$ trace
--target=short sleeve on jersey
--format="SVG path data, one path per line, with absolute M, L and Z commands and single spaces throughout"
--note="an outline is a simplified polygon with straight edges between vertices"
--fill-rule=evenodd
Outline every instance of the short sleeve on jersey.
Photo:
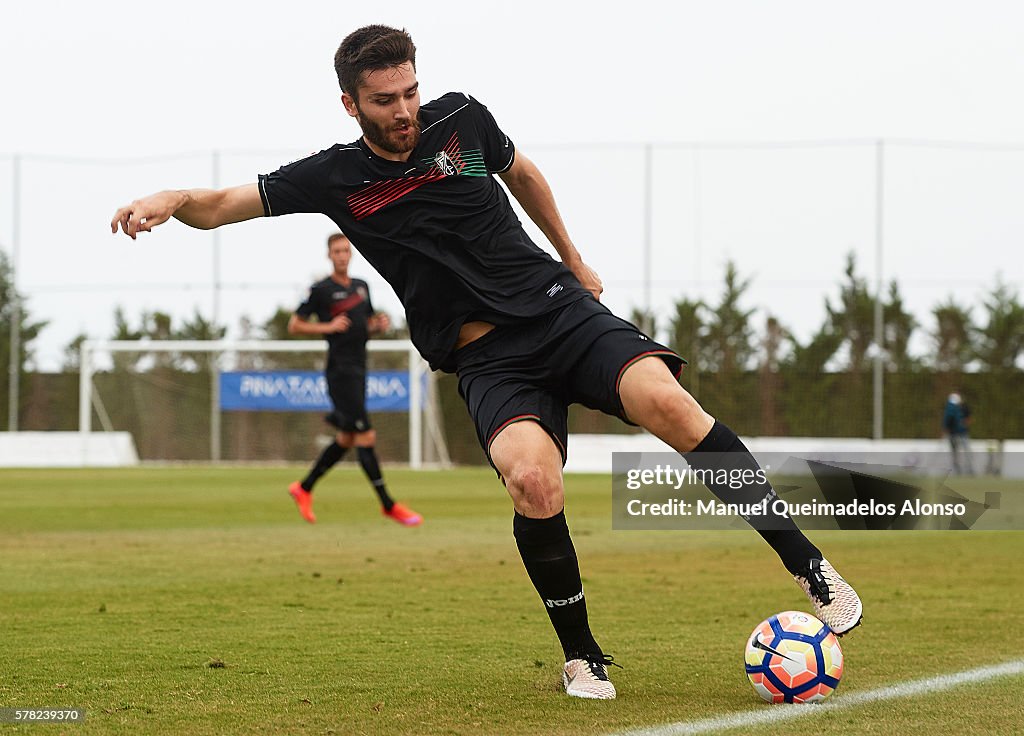
M 331 165 L 331 150 L 329 149 L 284 165 L 272 173 L 260 175 L 258 182 L 265 217 L 299 213 L 316 213 L 322 211 L 322 199 Z
M 295 310 L 295 314 L 302 318 L 307 319 L 318 312 L 315 303 L 315 288 L 311 288 L 306 298 Z
M 473 97 L 469 96 L 470 103 L 469 108 L 482 143 L 484 160 L 490 174 L 499 174 L 505 172 L 512 166 L 515 156 L 515 148 L 513 143 L 500 129 L 493 116 L 485 106 Z
M 366 293 L 366 297 L 365 298 L 368 309 L 371 316 L 375 313 L 370 297 L 369 286 L 364 280 L 360 282 Z

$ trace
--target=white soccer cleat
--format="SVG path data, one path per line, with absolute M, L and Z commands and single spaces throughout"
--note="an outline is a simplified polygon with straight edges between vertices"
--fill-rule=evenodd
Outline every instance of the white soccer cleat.
M 808 597 L 814 609 L 814 615 L 831 628 L 835 634 L 840 636 L 848 632 L 861 623 L 863 608 L 860 598 L 851 586 L 835 570 L 827 560 L 811 559 L 808 564 L 807 574 L 794 575 L 794 578 Z
M 611 656 L 602 654 L 588 655 L 583 659 L 573 659 L 566 662 L 563 671 L 563 683 L 567 695 L 575 697 L 593 699 L 614 699 L 616 695 L 615 687 L 609 680 L 607 672 L 607 665 L 614 664 Z

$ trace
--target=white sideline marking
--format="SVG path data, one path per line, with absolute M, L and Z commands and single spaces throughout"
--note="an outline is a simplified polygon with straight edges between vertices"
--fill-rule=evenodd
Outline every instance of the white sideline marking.
M 969 683 L 975 683 L 1000 677 L 1024 674 L 1024 658 L 1000 664 L 962 671 L 851 694 L 819 705 L 811 704 L 792 704 L 768 705 L 763 709 L 741 712 L 719 717 L 686 722 L 681 722 L 621 732 L 615 736 L 684 736 L 709 733 L 721 730 L 773 724 L 804 717 L 812 716 L 878 701 L 928 694 L 950 689 Z

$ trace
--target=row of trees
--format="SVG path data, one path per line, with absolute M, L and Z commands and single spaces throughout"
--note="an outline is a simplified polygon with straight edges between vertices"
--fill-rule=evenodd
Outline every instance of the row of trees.
M 824 300 L 825 321 L 807 341 L 799 341 L 775 316 L 767 313 L 761 326 L 755 322 L 756 310 L 746 306 L 745 296 L 750 284 L 732 263 L 727 264 L 723 287 L 717 300 L 711 304 L 689 299 L 679 300 L 665 330 L 667 343 L 691 361 L 682 382 L 711 412 L 734 421 L 738 432 L 757 435 L 871 436 L 873 393 L 871 371 L 878 349 L 875 344 L 876 295 L 858 271 L 855 255 L 848 256 L 838 296 Z M 883 324 L 881 356 L 885 368 L 883 425 L 886 436 L 912 437 L 933 436 L 941 431 L 936 417 L 948 392 L 965 392 L 980 415 L 975 427 L 981 436 L 1002 438 L 1024 436 L 1024 414 L 1011 399 L 1024 390 L 1024 307 L 1017 292 L 997 278 L 977 309 L 949 297 L 931 309 L 931 325 L 922 325 L 907 309 L 896 281 L 891 282 L 881 301 Z M 921 330 L 926 338 L 927 350 L 915 355 L 911 348 Z M 636 323 L 656 328 L 650 315 L 633 312 Z
M 732 263 L 727 264 L 719 297 L 708 302 L 684 298 L 675 303 L 672 316 L 659 326 L 649 315 L 634 311 L 632 318 L 690 360 L 682 381 L 710 411 L 728 419 L 740 433 L 871 436 L 871 368 L 874 357 L 874 314 L 876 297 L 850 253 L 836 296 L 824 300 L 824 322 L 807 341 L 798 339 L 776 317 L 748 305 L 749 280 Z M 895 280 L 882 296 L 885 379 L 885 432 L 887 436 L 930 436 L 938 430 L 934 415 L 947 391 L 959 390 L 971 397 L 979 416 L 978 431 L 1000 437 L 1024 436 L 1024 421 L 1007 398 L 1024 391 L 1024 307 L 1017 292 L 998 279 L 977 305 L 962 304 L 951 296 L 933 308 L 924 325 L 908 311 Z M 213 324 L 198 313 L 178 322 L 163 312 L 145 312 L 133 320 L 118 308 L 112 338 L 121 340 L 218 339 L 227 334 L 226 326 Z M 114 374 L 148 375 L 151 382 L 173 372 L 196 375 L 196 386 L 207 385 L 208 355 L 146 353 L 143 343 L 139 353 L 115 355 Z M 0 252 L 0 405 L 6 415 L 10 312 L 13 299 L 8 265 Z M 295 339 L 285 329 L 292 310 L 279 308 L 262 321 L 243 319 L 235 334 L 244 339 Z M 247 355 L 237 365 L 246 368 L 314 368 L 322 364 L 323 354 L 318 353 Z M 63 428 L 74 419 L 41 423 L 57 404 L 38 387 L 29 418 L 41 428 Z M 439 383 L 444 413 L 455 424 L 465 421 L 465 412 L 446 376 Z M 20 367 L 31 357 L 31 344 L 46 324 L 22 315 Z M 621 426 L 610 420 L 574 412 L 579 431 L 617 431 Z M 82 335 L 67 345 L 63 368 L 69 379 L 77 372 Z M 62 393 L 74 393 L 70 379 Z M 391 337 L 405 337 L 405 330 L 396 330 Z M 926 350 L 912 351 L 924 342 Z
M 136 353 L 113 353 L 112 360 L 115 370 L 146 371 L 158 368 L 166 368 L 188 372 L 208 371 L 208 355 L 192 353 L 187 351 L 160 353 L 145 350 L 144 340 L 216 340 L 224 338 L 228 331 L 225 325 L 215 325 L 197 312 L 187 319 L 176 323 L 171 315 L 161 311 L 143 312 L 137 321 L 133 321 L 118 307 L 114 314 L 115 328 L 109 339 L 124 341 L 140 341 L 140 351 Z M 265 321 L 255 322 L 246 316 L 240 320 L 238 338 L 244 340 L 306 340 L 310 338 L 289 334 L 287 327 L 292 311 L 279 306 Z M 323 365 L 324 353 L 297 354 L 251 353 L 238 355 L 238 367 L 247 369 L 296 368 L 315 368 Z M 65 347 L 62 368 L 65 372 L 76 372 L 79 368 L 81 343 L 87 339 L 87 335 L 79 334 Z M 397 327 L 380 337 L 385 339 L 407 337 L 405 327 Z M 405 358 L 398 358 L 399 365 L 405 366 Z
M 674 303 L 674 311 L 663 330 L 655 317 L 634 309 L 631 319 L 651 333 L 659 335 L 689 360 L 691 373 L 735 373 L 792 368 L 801 373 L 830 372 L 858 373 L 870 370 L 874 357 L 874 319 L 876 299 L 865 278 L 857 273 L 855 255 L 849 253 L 837 299 L 825 298 L 825 322 L 806 342 L 801 342 L 775 317 L 768 312 L 760 329 L 754 319 L 758 309 L 745 305 L 751 279 L 742 277 L 734 263 L 727 263 L 721 295 L 714 304 L 685 298 Z M 923 325 L 906 309 L 897 281 L 891 281 L 882 302 L 883 322 L 883 358 L 887 371 L 933 370 L 948 373 L 1019 371 L 1024 353 L 1024 307 L 1017 293 L 999 279 L 983 298 L 979 316 L 971 305 L 958 302 L 951 296 L 931 309 L 931 326 Z M 114 340 L 203 340 L 224 338 L 228 328 L 213 324 L 198 313 L 176 325 L 164 312 L 145 312 L 135 324 L 118 308 L 115 312 Z M 244 316 L 238 328 L 242 339 L 297 339 L 286 331 L 291 311 L 280 307 L 261 323 Z M 64 368 L 77 371 L 78 350 L 85 335 L 80 335 L 65 348 Z M 911 340 L 920 329 L 926 332 L 930 349 L 922 355 L 911 353 Z M 46 323 L 23 323 L 24 345 L 29 345 Z M 178 355 L 160 359 L 184 370 L 195 359 Z M 404 336 L 404 330 L 394 330 L 390 337 Z
M 857 273 L 855 255 L 849 253 L 837 299 L 826 298 L 824 324 L 805 342 L 798 341 L 777 318 L 768 312 L 760 329 L 754 320 L 758 310 L 745 304 L 751 280 L 742 276 L 733 262 L 726 265 L 721 295 L 714 304 L 686 298 L 677 301 L 664 329 L 653 316 L 634 309 L 631 319 L 651 333 L 666 337 L 670 345 L 690 359 L 690 371 L 724 373 L 792 367 L 802 372 L 868 371 L 874 356 L 874 314 L 876 298 L 864 277 Z M 925 326 L 907 311 L 897 282 L 892 280 L 883 301 L 884 341 L 883 352 L 886 368 L 891 371 L 935 370 L 950 373 L 1020 371 L 1024 348 L 1024 307 L 1017 292 L 999 279 L 982 300 L 980 313 L 951 296 L 931 309 L 931 325 Z M 118 307 L 112 339 L 124 340 L 219 339 L 228 334 L 227 326 L 213 324 L 197 312 L 177 325 L 166 312 L 144 312 L 135 323 Z M 8 258 L 0 251 L 0 366 L 9 366 L 11 315 L 16 301 Z M 243 316 L 237 333 L 244 339 L 294 339 L 285 329 L 292 311 L 280 307 L 261 323 Z M 47 323 L 32 320 L 23 307 L 21 318 L 21 354 L 16 358 L 23 369 L 32 358 L 32 344 Z M 87 336 L 79 335 L 65 347 L 64 370 L 77 371 L 80 344 Z M 921 328 L 927 332 L 930 350 L 917 356 L 910 351 L 911 338 Z M 172 355 L 160 360 L 184 368 L 194 359 Z
M 751 280 L 743 278 L 734 263 L 727 263 L 721 295 L 714 304 L 684 298 L 676 303 L 666 331 L 669 344 L 690 358 L 691 369 L 701 372 L 730 373 L 765 369 L 773 371 L 788 367 L 804 372 L 862 372 L 870 369 L 874 358 L 874 318 L 876 299 L 865 278 L 857 273 L 855 254 L 849 253 L 838 298 L 824 300 L 825 320 L 816 333 L 803 343 L 796 339 L 777 318 L 768 313 L 760 331 L 754 322 L 757 310 L 743 305 Z M 906 309 L 897 281 L 892 281 L 883 300 L 883 358 L 888 371 L 934 370 L 953 373 L 1018 371 L 1024 354 L 1024 307 L 1017 293 L 999 279 L 983 299 L 979 317 L 973 308 L 950 297 L 931 309 L 932 325 L 924 326 Z M 919 329 L 926 329 L 930 350 L 917 356 L 911 352 L 911 339 Z M 631 318 L 638 324 L 660 335 L 656 318 L 635 309 Z
M 3 426 L 6 429 L 6 419 L 8 415 L 8 400 L 10 388 L 10 368 L 12 364 L 12 330 L 16 310 L 20 309 L 18 322 L 19 328 L 18 354 L 13 357 L 20 378 L 24 378 L 27 366 L 32 356 L 32 343 L 46 326 L 46 322 L 33 321 L 25 310 L 25 298 L 15 290 L 12 264 L 6 253 L 0 249 L 0 403 Z

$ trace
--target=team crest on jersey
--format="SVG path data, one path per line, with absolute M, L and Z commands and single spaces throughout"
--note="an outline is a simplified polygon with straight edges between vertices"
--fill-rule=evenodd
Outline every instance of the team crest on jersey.
M 437 153 L 433 160 L 436 167 L 446 176 L 452 176 L 456 174 L 458 170 L 454 162 L 447 152 L 442 150 Z
M 442 176 L 487 176 L 487 171 L 482 152 L 478 149 L 463 150 L 457 133 L 455 131 L 442 149 L 436 152 L 432 158 L 422 159 L 422 163 L 428 165 L 433 173 L 438 173 Z

